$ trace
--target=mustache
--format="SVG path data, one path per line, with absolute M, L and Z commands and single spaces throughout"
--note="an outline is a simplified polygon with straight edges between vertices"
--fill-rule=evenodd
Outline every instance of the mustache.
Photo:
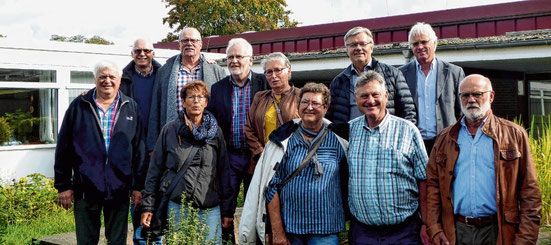
M 480 105 L 477 103 L 468 103 L 466 107 L 467 107 L 467 109 L 475 108 L 480 109 Z

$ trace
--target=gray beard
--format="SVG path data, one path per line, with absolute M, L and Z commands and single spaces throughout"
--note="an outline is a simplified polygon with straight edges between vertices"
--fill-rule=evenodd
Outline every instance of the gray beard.
M 485 103 L 481 105 L 477 104 L 476 105 L 480 106 L 476 109 L 471 109 L 469 110 L 464 107 L 466 106 L 461 105 L 461 109 L 466 118 L 473 121 L 477 121 L 483 119 L 483 118 L 490 109 L 491 108 L 490 103 Z

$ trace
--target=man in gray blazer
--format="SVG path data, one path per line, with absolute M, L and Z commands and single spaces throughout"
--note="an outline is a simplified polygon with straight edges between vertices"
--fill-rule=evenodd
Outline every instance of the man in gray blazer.
M 437 44 L 437 38 L 435 32 L 429 24 L 419 22 L 412 27 L 409 33 L 409 43 L 415 57 L 415 60 L 406 64 L 399 68 L 404 75 L 417 109 L 417 125 L 423 138 L 427 152 L 429 155 L 437 135 L 441 130 L 455 123 L 460 116 L 461 110 L 460 100 L 458 94 L 458 89 L 459 83 L 465 76 L 463 69 L 460 67 L 441 60 L 435 57 L 435 52 Z
M 209 61 L 200 53 L 202 46 L 201 36 L 198 30 L 192 27 L 188 27 L 183 29 L 179 37 L 179 46 L 181 53 L 170 58 L 158 71 L 156 77 L 156 82 L 153 89 L 147 139 L 146 143 L 148 152 L 152 151 L 160 131 L 165 124 L 176 118 L 179 112 L 183 111 L 182 101 L 180 95 L 181 89 L 186 83 L 198 80 L 204 81 L 210 91 L 212 85 L 226 76 L 224 69 L 215 63 Z

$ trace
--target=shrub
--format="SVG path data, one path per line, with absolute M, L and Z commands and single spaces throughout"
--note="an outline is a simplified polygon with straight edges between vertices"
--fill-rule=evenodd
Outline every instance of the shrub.
M 9 142 L 11 138 L 13 135 L 13 130 L 10 126 L 6 118 L 4 117 L 0 117 L 0 145 L 4 142 Z
M 163 244 L 172 245 L 193 245 L 212 244 L 216 244 L 216 241 L 209 241 L 207 238 L 209 231 L 209 227 L 206 225 L 205 218 L 200 217 L 198 208 L 193 207 L 192 202 L 187 200 L 183 194 L 181 204 L 181 214 L 180 222 L 176 223 L 174 219 L 174 214 L 175 210 L 171 210 L 169 213 L 168 228 L 163 239 Z
M 74 222 L 72 210 L 64 210 L 56 204 L 57 198 L 57 191 L 53 185 L 53 181 L 40 174 L 31 174 L 26 177 L 11 181 L 0 186 L 0 244 L 30 244 L 33 238 L 65 232 L 74 231 Z
M 538 118 L 534 117 L 531 123 L 530 132 L 530 145 L 535 166 L 540 190 L 542 197 L 542 214 L 541 225 L 550 225 L 551 213 L 551 139 L 551 117 L 546 118 L 542 117 Z M 540 124 L 536 130 L 535 123 Z

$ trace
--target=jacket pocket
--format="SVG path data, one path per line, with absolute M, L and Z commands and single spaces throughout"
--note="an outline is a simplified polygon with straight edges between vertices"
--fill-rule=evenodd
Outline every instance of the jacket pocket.
M 447 167 L 446 166 L 446 164 L 447 156 L 445 154 L 438 154 L 436 158 L 436 164 L 443 168 Z
M 512 150 L 501 150 L 500 152 L 500 156 L 502 160 L 508 161 L 512 161 L 517 159 L 521 157 L 522 155 L 518 150 L 514 149 Z
M 519 215 L 517 211 L 510 210 L 512 211 L 504 211 L 504 218 L 507 223 L 518 224 L 520 223 Z

